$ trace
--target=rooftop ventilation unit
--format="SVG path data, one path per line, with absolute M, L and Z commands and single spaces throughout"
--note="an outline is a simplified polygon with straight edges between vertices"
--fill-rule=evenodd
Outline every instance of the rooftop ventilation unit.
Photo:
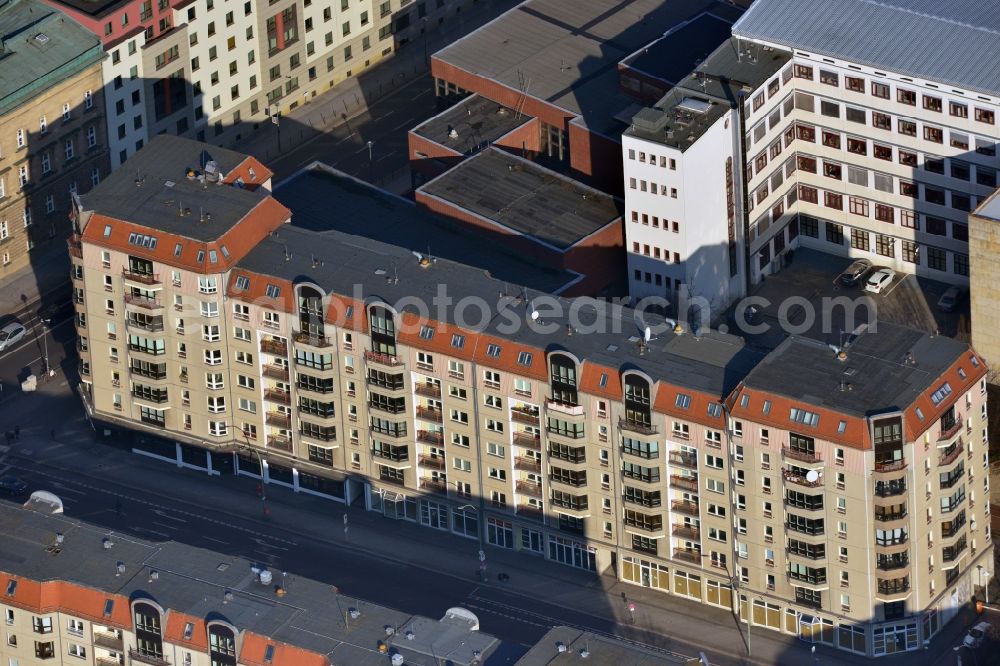
M 632 123 L 637 130 L 642 132 L 653 133 L 661 132 L 666 126 L 669 120 L 669 116 L 660 110 L 653 108 L 644 108 L 634 115 L 632 119 Z
M 709 101 L 701 99 L 689 97 L 685 97 L 677 106 L 677 108 L 693 113 L 702 114 L 706 113 L 710 110 L 712 105 Z
M 39 33 L 33 38 L 38 45 L 43 46 L 47 44 L 51 39 L 44 33 Z
M 209 182 L 218 182 L 220 174 L 217 163 L 213 160 L 209 160 L 205 166 L 205 179 Z

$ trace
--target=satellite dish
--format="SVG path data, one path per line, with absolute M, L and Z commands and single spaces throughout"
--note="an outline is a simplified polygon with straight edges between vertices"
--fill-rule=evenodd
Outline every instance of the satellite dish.
M 643 334 L 643 338 L 645 342 L 649 342 L 651 338 L 651 329 L 649 326 L 645 326 Z
M 819 478 L 819 472 L 815 470 L 809 470 L 806 475 L 806 480 L 811 483 L 815 483 Z
M 532 321 L 537 321 L 539 318 L 539 313 L 538 311 L 533 309 L 530 314 Z

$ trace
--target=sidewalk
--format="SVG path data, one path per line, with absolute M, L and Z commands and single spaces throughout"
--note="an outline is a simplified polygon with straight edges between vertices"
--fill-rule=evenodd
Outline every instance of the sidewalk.
M 241 141 L 238 149 L 255 156 L 275 171 L 274 185 L 292 174 L 283 172 L 271 165 L 275 160 L 300 148 L 327 131 L 348 121 L 366 112 L 372 104 L 425 74 L 429 69 L 429 56 L 494 18 L 504 11 L 519 4 L 521 0 L 479 0 L 476 5 L 461 12 L 426 33 L 426 49 L 428 60 L 424 58 L 424 36 L 419 36 L 389 57 L 360 72 L 281 117 L 279 127 L 265 122 L 257 132 Z M 392 182 L 405 180 L 408 189 L 409 175 L 394 175 Z M 280 132 L 282 150 L 278 151 L 278 136 Z
M 698 643 L 710 641 L 713 664 L 811 664 L 813 657 L 806 644 L 791 637 L 757 627 L 752 628 L 752 660 L 745 657 L 744 629 L 738 632 L 731 612 L 572 569 L 537 557 L 486 546 L 489 581 L 480 588 L 528 597 L 596 618 L 598 627 L 616 621 L 615 635 L 687 654 L 693 652 L 688 646 L 675 644 L 671 638 Z M 477 579 L 477 541 L 401 521 L 394 521 L 366 511 L 272 485 L 265 487 L 271 513 L 269 530 L 291 539 L 308 537 L 412 567 L 443 572 L 468 581 Z M 208 478 L 204 473 L 178 469 L 166 463 L 127 454 L 95 441 L 85 422 L 62 424 L 54 444 L 46 427 L 22 428 L 22 436 L 12 453 L 63 468 L 163 497 L 199 497 L 223 514 L 255 520 L 261 505 L 255 494 L 255 480 L 245 477 Z M 881 664 L 952 664 L 951 646 L 958 644 L 972 616 L 952 623 L 934 640 L 934 650 L 881 658 Z M 823 664 L 870 664 L 865 658 L 819 645 L 815 654 Z M 637 606 L 635 626 L 628 623 L 622 593 Z M 485 610 L 504 606 L 491 599 L 480 600 Z M 346 541 L 342 529 L 342 517 L 347 512 L 349 529 Z M 509 574 L 509 581 L 500 585 L 495 579 L 498 572 Z M 12 427 L 0 421 L 0 429 Z M 478 603 L 474 595 L 469 605 Z
M 0 285 L 0 315 L 20 314 L 26 304 L 33 305 L 39 300 L 40 295 L 64 289 L 68 301 L 70 286 L 70 265 L 67 246 L 64 239 L 54 239 L 31 251 L 32 264 L 17 272 L 3 279 Z

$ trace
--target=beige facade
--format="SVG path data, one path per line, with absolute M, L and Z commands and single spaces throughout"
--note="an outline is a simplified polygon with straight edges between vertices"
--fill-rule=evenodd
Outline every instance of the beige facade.
M 970 292 L 973 345 L 994 365 L 1000 356 L 1000 314 L 995 304 L 1000 301 L 1000 283 L 995 258 L 1000 250 L 1000 213 L 997 209 L 1000 198 L 995 193 L 988 198 L 969 216 L 970 278 L 972 288 Z
M 98 50 L 90 57 L 71 64 L 50 78 L 39 80 L 35 90 L 29 94 L 23 90 L 13 91 L 8 99 L 0 99 L 0 109 L 7 109 L 0 117 L 0 158 L 0 280 L 31 266 L 31 251 L 37 246 L 57 238 L 65 238 L 70 230 L 71 192 L 87 192 L 109 172 L 101 73 Z M 16 61 L 5 66 L 18 67 Z
M 543 338 L 506 336 L 416 316 L 387 300 L 416 295 L 442 268 L 396 258 L 393 278 L 383 277 L 388 247 L 353 243 L 349 257 L 337 236 L 282 227 L 219 272 L 174 265 L 168 252 L 116 246 L 88 227 L 74 264 L 87 379 L 95 418 L 137 430 L 157 456 L 212 472 L 234 463 L 238 472 L 345 502 L 363 501 L 370 510 L 597 573 L 611 569 L 623 580 L 726 609 L 734 607 L 734 581 L 754 623 L 872 656 L 919 648 L 972 596 L 976 563 L 991 561 L 986 498 L 985 364 L 963 344 L 886 324 L 857 342 L 851 392 L 869 397 L 860 407 L 847 396 L 817 400 L 773 388 L 775 368 L 813 368 L 834 390 L 845 368 L 824 345 L 792 338 L 758 366 L 742 365 L 741 341 L 728 335 L 688 335 L 682 326 L 647 346 L 625 334 L 577 333 L 568 325 Z M 448 267 L 452 288 L 495 294 L 502 285 L 458 264 Z M 890 357 L 880 343 L 927 358 L 920 365 Z M 342 281 L 358 266 L 367 294 L 357 295 Z M 866 374 L 889 367 L 912 392 Z M 101 210 L 101 191 L 89 199 L 96 219 Z

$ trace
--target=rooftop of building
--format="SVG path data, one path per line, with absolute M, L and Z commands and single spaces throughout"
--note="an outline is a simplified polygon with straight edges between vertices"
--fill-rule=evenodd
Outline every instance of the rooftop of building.
M 473 94 L 419 125 L 411 131 L 415 134 L 465 155 L 476 153 L 517 128 L 532 120 L 531 116 L 526 116 L 477 94 Z
M 623 216 L 623 203 L 610 196 L 532 162 L 497 148 L 491 147 L 456 166 L 419 188 L 418 193 L 438 198 L 495 224 L 559 250 L 564 251 Z
M 619 134 L 623 125 L 614 117 L 635 102 L 619 90 L 618 63 L 656 40 L 671 28 L 710 11 L 725 20 L 733 21 L 739 16 L 739 9 L 711 0 L 689 0 L 682 2 L 659 0 L 573 0 L 528 0 L 435 54 L 434 58 L 477 76 L 497 81 L 510 88 L 524 91 L 526 95 L 545 101 L 579 117 L 582 124 L 592 131 L 610 136 Z M 696 56 L 680 52 L 677 57 L 687 60 L 676 69 L 694 69 Z
M 623 666 L 665 666 L 671 664 L 686 664 L 689 660 L 669 652 L 657 650 L 620 640 L 613 640 L 604 636 L 564 626 L 557 626 L 549 630 L 521 659 L 516 662 L 515 666 L 548 666 L 552 664 L 585 666 L 592 663 L 605 665 L 616 664 Z
M 873 330 L 859 331 L 844 340 L 845 359 L 838 358 L 838 352 L 827 343 L 810 338 L 795 336 L 787 338 L 750 372 L 745 381 L 747 387 L 783 396 L 796 401 L 853 416 L 864 417 L 878 412 L 907 408 L 936 383 L 956 361 L 969 353 L 969 347 L 958 340 L 879 320 Z
M 393 648 L 404 655 L 406 664 L 436 666 L 443 655 L 457 666 L 481 662 L 475 658 L 476 651 L 485 659 L 500 646 L 497 638 L 473 630 L 460 618 L 432 620 L 338 595 L 327 582 L 298 577 L 291 571 L 284 582 L 278 571 L 272 584 L 262 584 L 251 568 L 256 565 L 248 560 L 171 541 L 155 543 L 104 529 L 84 521 L 0 503 L 0 530 L 5 536 L 0 553 L 0 571 L 36 581 L 65 581 L 118 596 L 150 599 L 163 607 L 201 620 L 222 619 L 242 630 L 328 657 L 337 666 L 374 666 L 388 663 L 386 655 L 378 653 L 378 642 L 386 640 L 386 626 L 396 627 L 401 636 L 412 630 L 414 639 L 396 641 Z M 57 553 L 48 549 L 55 544 L 57 533 L 64 536 Z M 351 608 L 361 611 L 359 616 L 344 624 Z M 279 597 L 274 590 L 281 583 L 286 593 Z M 105 539 L 114 544 L 106 549 Z
M 99 17 L 105 15 L 122 6 L 135 2 L 137 0 L 53 0 L 58 3 L 93 17 Z
M 973 213 L 979 217 L 996 221 L 1000 221 L 1000 194 L 1000 190 L 997 190 L 981 203 Z
M 996 0 L 858 0 L 757 0 L 734 26 L 733 33 L 739 37 L 779 44 L 817 55 L 843 59 L 861 65 L 992 95 L 1000 95 L 1000 60 L 995 56 L 1000 50 L 1000 3 Z
M 621 370 L 637 367 L 656 379 L 719 397 L 728 394 L 760 358 L 760 354 L 745 346 L 741 338 L 712 331 L 695 336 L 687 329 L 675 334 L 672 322 L 651 314 L 641 316 L 631 309 L 587 298 L 561 299 L 497 279 L 484 270 L 441 258 L 424 268 L 409 250 L 357 235 L 328 231 L 322 234 L 287 226 L 268 237 L 238 263 L 247 271 L 297 283 L 310 280 L 325 290 L 358 299 L 379 298 L 392 305 L 398 304 L 403 312 L 422 314 L 416 304 L 426 304 L 433 319 L 534 350 L 567 350 L 582 360 Z M 445 286 L 451 303 L 437 308 L 441 285 Z M 641 346 L 645 324 L 651 326 L 651 341 Z M 502 363 L 513 353 L 509 350 L 495 360 Z M 480 308 L 468 304 L 481 304 L 489 316 L 480 317 Z M 530 320 L 531 310 L 540 312 L 537 321 Z
M 623 61 L 628 67 L 675 85 L 688 76 L 693 68 L 708 58 L 718 45 L 730 38 L 732 22 L 709 12 L 698 16 L 688 22 L 670 29 L 666 34 Z
M 35 0 L 9 0 L 0 5 L 0 114 L 5 113 L 31 97 L 37 89 L 52 87 L 60 81 L 76 74 L 87 66 L 98 65 L 103 54 L 98 38 L 61 12 Z
M 124 165 L 112 173 L 81 199 L 85 210 L 91 210 L 103 216 L 202 242 L 209 242 L 220 238 L 270 195 L 267 191 L 256 187 L 271 177 L 271 172 L 253 158 L 238 152 L 187 139 L 164 134 L 156 136 Z
M 292 211 L 292 225 L 315 232 L 343 232 L 401 248 L 409 261 L 411 251 L 460 262 L 488 272 L 496 279 L 520 284 L 546 292 L 557 292 L 577 278 L 576 274 L 537 264 L 495 243 L 484 243 L 482 237 L 464 225 L 435 214 L 415 204 L 324 166 L 316 166 L 285 182 L 274 191 L 274 196 Z M 324 253 L 316 251 L 317 256 L 332 261 L 342 253 L 333 246 L 326 244 Z
M 736 39 L 727 39 L 702 62 L 652 107 L 643 109 L 633 117 L 632 125 L 624 134 L 660 143 L 683 151 L 689 147 L 725 113 L 738 105 L 740 94 L 748 95 L 761 86 L 790 59 L 787 51 L 767 50 L 757 45 L 740 44 Z M 671 37 L 667 36 L 664 41 L 670 43 Z

